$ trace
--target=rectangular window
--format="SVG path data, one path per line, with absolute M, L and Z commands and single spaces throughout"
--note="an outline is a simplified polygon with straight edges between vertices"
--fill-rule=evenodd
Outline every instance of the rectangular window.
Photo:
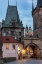
M 15 48 L 15 45 L 12 45 L 12 50 L 16 49 Z
M 21 32 L 19 32 L 19 36 L 21 36 Z
M 9 49 L 9 44 L 6 44 L 6 49 Z
M 8 40 L 9 40 L 9 38 L 5 39 Z
M 14 31 L 11 31 L 11 35 L 13 36 L 14 35 Z
M 38 38 L 39 38 L 38 34 L 37 37 Z
M 21 38 L 19 38 L 20 43 L 21 42 Z
M 35 23 L 35 31 L 37 27 L 37 26 Z

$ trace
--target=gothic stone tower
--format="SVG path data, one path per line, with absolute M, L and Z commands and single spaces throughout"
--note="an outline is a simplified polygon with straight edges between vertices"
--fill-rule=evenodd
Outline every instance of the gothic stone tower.
M 37 5 L 35 9 L 32 8 L 32 12 L 33 20 L 33 32 L 34 36 L 40 38 L 42 41 L 42 0 L 37 0 Z M 33 7 L 33 6 L 32 5 L 32 7 Z
M 24 28 L 22 22 L 21 20 L 20 22 L 19 14 L 18 13 L 17 6 L 13 6 L 9 5 L 9 4 L 8 2 L 8 6 L 6 14 L 5 20 L 2 21 L 2 30 L 1 28 L 2 32 L 2 36 L 11 36 L 18 40 L 22 42 L 24 42 Z

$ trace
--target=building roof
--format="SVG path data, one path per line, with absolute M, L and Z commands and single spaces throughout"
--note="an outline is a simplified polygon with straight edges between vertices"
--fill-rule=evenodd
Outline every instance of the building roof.
M 29 32 L 33 32 L 32 28 L 30 26 L 29 28 Z
M 37 0 L 37 6 L 42 7 L 42 0 Z
M 10 26 L 10 22 L 11 22 L 13 18 L 17 21 L 14 21 L 18 23 L 18 27 L 22 28 L 21 27 L 23 28 L 23 24 L 20 22 L 19 15 L 17 10 L 17 6 L 11 6 L 9 5 L 7 9 L 5 20 L 3 23 L 3 27 L 9 27 Z
M 33 30 L 29 30 L 29 32 L 33 32 Z
M 17 22 L 17 7 L 15 6 L 8 6 L 7 12 L 6 13 L 5 24 L 9 24 L 12 18 L 14 17 L 16 20 Z
M 20 43 L 20 42 L 16 40 L 16 39 L 11 36 L 4 36 L 0 37 L 0 39 L 2 42 L 3 43 Z

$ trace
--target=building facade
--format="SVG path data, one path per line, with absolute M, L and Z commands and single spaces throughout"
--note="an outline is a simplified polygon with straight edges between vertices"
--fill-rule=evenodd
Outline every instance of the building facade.
M 2 41 L 2 44 L 0 44 L 1 46 L 0 46 L 0 57 L 4 58 L 15 57 L 17 59 L 20 57 L 18 55 L 20 54 L 20 52 L 22 52 L 22 49 L 23 49 L 23 44 L 21 44 L 21 42 L 18 41 L 14 38 L 12 36 L 3 36 L 3 37 L 2 36 L 0 40 Z M 2 44 L 4 44 L 2 45 Z M 2 47 L 2 48 L 1 48 Z
M 22 22 L 23 21 L 20 21 L 17 9 L 17 6 L 11 6 L 9 5 L 7 9 L 5 20 L 2 21 L 2 29 L 1 27 L 2 36 L 11 36 L 20 41 L 23 43 L 24 41 L 24 28 Z
M 19 19 L 18 11 L 17 11 L 17 6 L 10 6 L 9 4 L 7 9 L 7 12 L 6 12 L 6 17 L 5 17 L 5 20 L 2 21 L 1 35 L 3 37 L 3 36 L 10 36 L 10 37 L 12 36 L 14 38 L 19 41 L 19 42 L 24 43 L 24 49 L 26 49 L 28 54 L 29 53 L 29 57 L 38 58 L 42 57 L 42 1 L 41 0 L 37 0 L 37 5 L 36 8 L 34 9 L 33 3 L 32 3 L 33 31 L 32 31 L 31 27 L 28 28 L 28 26 L 26 25 L 26 29 L 25 29 L 25 37 L 24 37 L 24 28 L 22 23 L 22 21 L 20 21 L 20 19 Z M 3 42 L 3 47 L 2 50 L 3 50 L 3 57 L 6 57 L 7 56 L 8 57 L 7 49 L 6 51 L 4 47 L 7 47 L 5 46 L 8 42 L 6 41 L 5 43 Z M 11 42 L 11 43 L 9 43 L 10 49 L 8 50 L 10 54 L 9 54 L 10 56 L 9 57 L 11 56 L 11 53 L 10 50 L 13 52 L 12 54 L 13 55 L 13 53 L 15 53 L 16 50 L 14 50 L 14 52 L 13 52 L 13 50 L 12 50 L 12 45 L 14 44 Z M 22 49 L 20 50 L 20 47 L 22 47 L 23 48 L 23 46 L 21 46 L 19 45 L 19 48 L 18 47 L 15 47 L 18 48 L 18 54 L 21 52 Z M 7 53 L 7 55 L 5 56 L 6 53 Z M 7 42 L 7 43 L 6 42 Z M 16 43 L 15 44 L 16 44 Z M 18 44 L 17 44 L 18 45 Z M 3 49 L 4 49 L 4 50 Z M 28 56 L 28 55 L 27 56 Z

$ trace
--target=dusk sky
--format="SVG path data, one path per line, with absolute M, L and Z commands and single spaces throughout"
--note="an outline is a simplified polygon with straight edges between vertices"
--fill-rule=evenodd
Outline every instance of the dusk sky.
M 32 12 L 31 14 L 32 9 L 32 0 L 17 0 L 17 7 L 20 20 L 22 20 L 24 28 L 25 27 L 27 23 L 28 26 L 31 26 L 33 30 L 33 25 Z M 2 19 L 5 19 L 7 9 L 8 5 L 8 0 L 0 0 L 0 22 L 2 22 Z M 9 5 L 16 5 L 16 0 L 9 0 Z M 33 3 L 34 1 L 34 7 L 36 7 L 37 1 L 38 0 L 34 0 Z

